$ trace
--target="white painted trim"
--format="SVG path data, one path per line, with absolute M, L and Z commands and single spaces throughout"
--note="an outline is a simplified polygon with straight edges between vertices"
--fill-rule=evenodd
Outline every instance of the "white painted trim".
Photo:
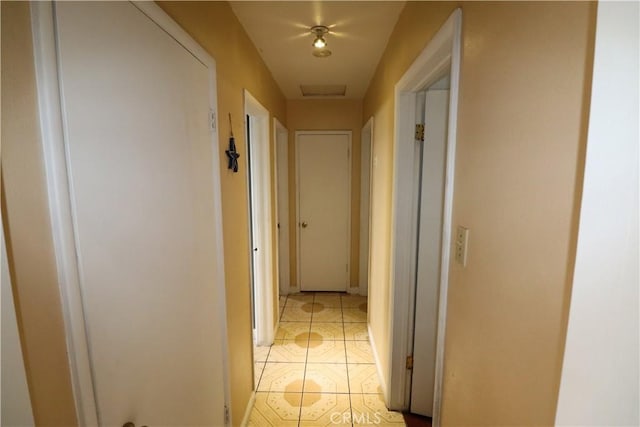
M 371 329 L 371 326 L 368 322 L 367 327 L 368 331 L 369 341 L 371 347 L 378 378 L 383 395 L 387 395 L 387 385 L 386 378 L 383 374 L 382 365 L 377 351 L 377 347 L 375 344 L 373 336 Z
M 413 126 L 415 122 L 415 93 L 426 88 L 449 70 L 451 78 L 447 148 L 441 270 L 434 394 L 433 424 L 437 427 L 440 423 L 440 415 L 446 322 L 446 308 L 451 237 L 455 163 L 455 159 L 461 40 L 461 9 L 456 9 L 395 86 L 394 184 L 392 214 L 392 259 L 390 271 L 390 305 L 392 312 L 390 318 L 390 366 L 388 380 L 388 391 L 385 395 L 386 402 L 392 409 L 406 409 L 408 405 L 406 358 L 409 352 L 413 335 L 408 314 L 411 310 L 415 271 L 416 221 L 415 203 L 413 196 L 417 183 L 414 172 L 413 145 Z
M 252 138 L 244 138 L 250 146 L 252 190 L 259 186 L 256 199 L 253 204 L 252 220 L 254 225 L 254 238 L 257 242 L 258 250 L 256 258 L 258 266 L 253 270 L 259 270 L 261 277 L 255 289 L 256 343 L 261 346 L 267 346 L 273 344 L 274 334 L 274 315 L 273 311 L 274 293 L 273 279 L 274 275 L 272 201 L 272 181 L 269 133 L 269 111 L 245 88 L 244 93 L 244 104 L 245 114 L 250 116 L 255 126 L 251 126 Z M 250 250 L 250 257 L 255 256 Z M 254 197 L 250 193 L 248 197 Z
M 320 130 L 316 131 L 312 130 L 307 130 L 303 131 L 295 131 L 295 136 L 296 168 L 295 172 L 296 186 L 296 218 L 297 230 L 296 234 L 297 272 L 297 283 L 299 287 L 299 291 L 302 292 L 300 261 L 301 262 L 300 252 L 301 248 L 300 239 L 300 186 L 299 181 L 300 177 L 299 160 L 299 135 L 348 135 L 348 149 L 349 157 L 347 174 L 349 178 L 349 182 L 347 186 L 348 192 L 348 208 L 347 257 L 347 278 L 345 292 L 352 294 L 358 294 L 358 288 L 351 288 L 351 199 L 352 195 L 351 191 L 352 181 L 352 131 L 348 130 Z
M 288 149 L 287 154 L 283 161 L 278 154 L 279 137 L 284 136 L 288 148 L 288 138 L 289 132 L 280 122 L 277 118 L 273 118 L 273 141 L 274 163 L 275 189 L 274 199 L 276 206 L 276 224 L 280 224 L 278 230 L 285 230 L 287 246 L 285 251 L 282 251 L 280 244 L 279 231 L 276 240 L 277 247 L 276 256 L 276 276 L 279 279 L 278 288 L 281 295 L 288 295 L 290 287 L 290 271 L 289 228 L 290 221 L 288 208 L 289 204 L 288 169 Z M 284 165 L 286 176 L 285 184 L 286 193 L 280 195 L 278 180 L 280 169 Z M 280 197 L 284 197 L 286 202 L 287 208 L 285 211 L 285 216 L 281 219 L 279 207 Z M 285 280 L 280 280 L 280 264 L 281 260 L 286 268 Z M 281 256 L 283 252 L 286 254 L 285 259 Z
M 362 185 L 362 179 L 364 172 L 368 172 L 369 182 L 368 201 L 368 205 L 363 210 L 362 199 L 362 191 L 361 189 L 360 208 L 360 242 L 359 265 L 359 280 L 358 293 L 361 295 L 368 295 L 368 286 L 370 274 L 370 259 L 371 213 L 372 186 L 373 156 L 374 117 L 372 116 L 367 121 L 363 127 L 361 133 L 361 187 Z M 363 148 L 365 143 L 368 144 L 369 148 L 368 171 L 363 170 L 364 164 L 362 154 L 364 152 Z M 364 244 L 364 234 L 367 233 L 367 248 L 363 250 Z M 368 225 L 367 229 L 363 231 L 364 218 Z M 363 272 L 363 266 L 366 261 L 366 276 Z M 368 133 L 369 139 L 365 142 L 365 137 Z
M 90 349 L 86 334 L 84 310 L 81 297 L 80 278 L 73 219 L 71 209 L 71 198 L 67 170 L 67 156 L 64 139 L 59 80 L 57 69 L 58 64 L 54 18 L 54 3 L 36 2 L 31 5 L 31 13 L 39 113 L 45 172 L 54 247 L 65 327 L 65 334 L 77 416 L 79 425 L 88 426 L 98 426 L 98 418 L 93 377 L 90 361 Z M 230 407 L 230 386 L 228 368 L 225 284 L 222 225 L 221 196 L 217 129 L 211 133 L 213 171 L 212 175 L 215 205 L 213 222 L 216 232 L 216 257 L 212 261 L 215 265 L 219 296 L 219 302 L 216 308 L 222 329 L 223 377 L 225 393 L 224 399 L 226 407 Z M 213 58 L 157 5 L 151 2 L 133 2 L 134 6 L 165 31 L 209 69 L 209 105 L 212 112 L 217 112 L 216 64 Z
M 251 394 L 249 401 L 245 410 L 245 412 L 242 420 L 240 425 L 241 427 L 245 427 L 248 425 L 250 418 L 251 413 L 255 404 L 256 397 L 256 393 L 254 390 Z
M 31 4 L 31 12 L 36 79 L 38 98 L 42 147 L 53 241 L 64 320 L 67 349 L 77 417 L 79 425 L 98 426 L 98 418 L 90 360 L 90 355 L 85 326 L 84 308 L 81 300 L 80 275 L 76 255 L 76 246 L 74 228 L 71 210 L 71 197 L 67 179 L 67 162 L 62 124 L 63 123 L 57 66 L 57 53 L 55 43 L 55 30 L 53 10 L 53 3 L 37 2 Z

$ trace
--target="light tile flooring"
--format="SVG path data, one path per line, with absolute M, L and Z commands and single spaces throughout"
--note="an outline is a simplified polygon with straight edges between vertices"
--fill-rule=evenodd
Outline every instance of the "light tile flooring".
M 402 414 L 388 411 L 384 404 L 367 332 L 367 301 L 365 297 L 336 293 L 306 293 L 280 298 L 280 322 L 273 345 L 269 347 L 257 347 L 254 354 L 255 360 L 256 401 L 249 420 L 249 426 L 405 426 Z

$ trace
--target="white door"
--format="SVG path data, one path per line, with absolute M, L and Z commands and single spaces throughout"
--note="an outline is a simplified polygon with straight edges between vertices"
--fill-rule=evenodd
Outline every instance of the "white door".
M 129 2 L 60 2 L 55 4 L 55 14 L 68 177 L 74 222 L 74 230 L 93 382 L 100 425 L 120 426 L 129 421 L 139 425 L 224 425 L 223 337 L 220 311 L 224 309 L 216 267 L 217 249 L 214 196 L 213 136 L 209 126 L 210 85 L 209 69 L 153 21 Z
M 306 133 L 298 132 L 297 137 L 298 207 L 299 269 L 300 290 L 305 291 L 346 291 L 349 279 L 350 217 L 350 133 L 341 132 L 329 133 Z
M 426 91 L 425 106 L 425 132 L 422 152 L 419 236 L 418 240 L 415 321 L 413 356 L 414 360 L 411 387 L 411 412 L 432 417 L 433 407 L 435 364 L 441 255 L 444 197 L 446 148 L 449 91 L 445 89 L 434 89 Z

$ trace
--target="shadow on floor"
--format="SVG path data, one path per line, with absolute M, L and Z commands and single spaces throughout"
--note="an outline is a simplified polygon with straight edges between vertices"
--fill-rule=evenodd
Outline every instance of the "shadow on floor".
M 403 413 L 404 419 L 407 427 L 432 427 L 432 422 L 431 418 L 413 414 L 409 413 Z

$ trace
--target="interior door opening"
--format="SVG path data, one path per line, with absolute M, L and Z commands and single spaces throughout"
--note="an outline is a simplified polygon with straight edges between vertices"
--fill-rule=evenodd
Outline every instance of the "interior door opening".
M 361 169 L 360 192 L 360 225 L 359 270 L 359 295 L 368 295 L 369 277 L 370 243 L 371 223 L 370 225 L 371 211 L 371 181 L 373 165 L 373 117 L 371 117 L 364 126 L 361 133 Z
M 416 262 L 414 310 L 414 333 L 412 345 L 413 367 L 411 373 L 410 412 L 431 417 L 433 412 L 439 294 L 443 227 L 445 179 L 447 144 L 447 133 L 450 77 L 448 73 L 416 96 L 416 145 L 418 162 L 417 211 Z
M 437 307 L 432 314 L 436 315 L 435 354 L 435 367 L 433 375 L 433 394 L 432 415 L 434 427 L 440 425 L 445 353 L 446 320 L 451 245 L 452 241 L 452 218 L 456 156 L 457 112 L 461 55 L 461 34 L 462 10 L 456 9 L 438 31 L 396 84 L 395 101 L 395 118 L 392 221 L 392 275 L 391 280 L 392 306 L 392 327 L 389 333 L 389 371 L 386 376 L 385 401 L 389 408 L 407 410 L 411 408 L 411 392 L 412 370 L 407 369 L 407 361 L 412 356 L 414 364 L 421 359 L 413 354 L 413 348 L 421 334 L 415 337 L 413 311 L 420 312 L 424 310 L 421 301 L 416 301 L 417 253 L 419 249 L 415 238 L 419 233 L 417 195 L 423 190 L 420 186 L 420 171 L 421 153 L 418 144 L 407 143 L 415 139 L 417 118 L 416 101 L 420 94 L 430 88 L 444 76 L 449 75 L 448 115 L 446 121 L 446 153 L 444 171 L 444 188 L 442 200 L 442 219 Z
M 254 345 L 257 341 L 256 299 L 257 292 L 256 287 L 257 283 L 256 278 L 256 254 L 259 242 L 256 241 L 254 221 L 255 221 L 255 213 L 254 209 L 255 199 L 255 192 L 253 182 L 255 173 L 252 169 L 251 141 L 252 137 L 251 132 L 251 116 L 245 115 L 245 127 L 247 142 L 246 146 L 247 166 L 247 172 L 248 176 L 247 183 L 249 198 L 248 197 L 249 220 L 250 258 L 250 276 L 251 284 L 250 288 L 251 306 L 251 310 L 253 337 Z
M 290 288 L 289 227 L 289 202 L 288 169 L 288 130 L 276 119 L 274 119 L 274 144 L 276 179 L 276 193 L 277 207 L 276 211 L 277 235 L 277 245 L 278 287 L 280 295 L 286 295 L 290 293 Z
M 246 139 L 248 196 L 249 234 L 249 259 L 251 271 L 251 298 L 253 337 L 254 344 L 260 346 L 267 346 L 273 344 L 274 326 L 274 287 L 273 250 L 273 229 L 275 225 L 272 219 L 271 167 L 269 129 L 269 113 L 249 92 L 245 90 L 245 133 Z

